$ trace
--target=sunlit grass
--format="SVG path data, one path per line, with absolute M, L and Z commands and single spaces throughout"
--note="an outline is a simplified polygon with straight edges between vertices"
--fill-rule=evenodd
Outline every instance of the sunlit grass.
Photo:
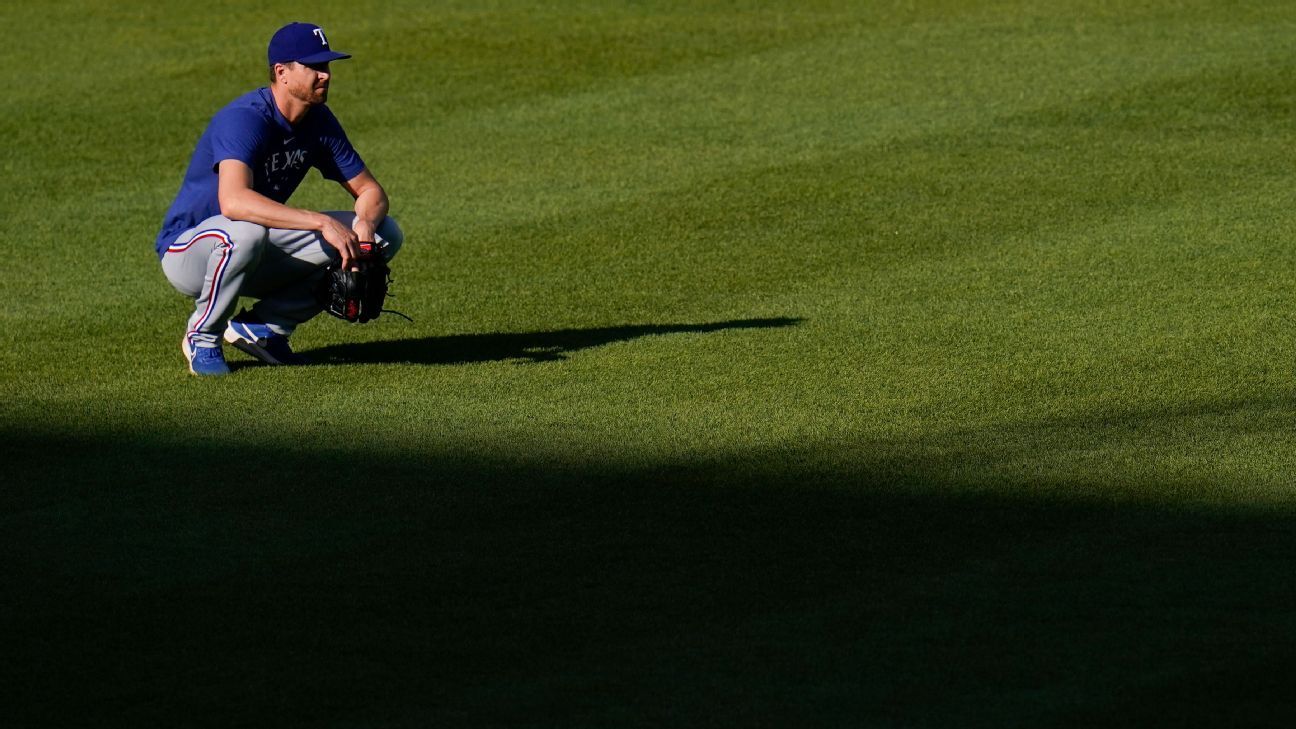
M 1163 719 L 1218 716 L 1227 694 L 1245 716 L 1272 717 L 1282 703 L 1252 690 L 1291 647 L 1282 601 L 1296 437 L 1292 412 L 1293 130 L 1296 14 L 1277 3 L 1066 3 L 578 3 L 320 4 L 310 18 L 276 3 L 142 9 L 62 3 L 0 10 L 4 28 L 27 28 L 0 47 L 6 92 L 0 188 L 0 396 L 7 473 L 0 520 L 26 585 L 8 622 L 33 635 L 67 630 L 18 651 L 32 663 L 30 716 L 55 716 L 56 686 L 74 685 L 87 705 L 111 700 L 136 723 L 222 713 L 251 683 L 299 675 L 282 696 L 251 691 L 246 722 L 315 725 L 763 725 L 773 716 L 834 726 L 1063 725 L 1116 721 L 1160 705 Z M 398 318 L 355 327 L 324 319 L 301 328 L 295 346 L 322 364 L 298 369 L 258 367 L 233 351 L 234 376 L 203 382 L 187 375 L 178 345 L 188 305 L 163 279 L 150 245 L 203 123 L 228 99 L 261 83 L 264 38 L 290 19 L 317 20 L 353 59 L 336 65 L 331 104 L 391 197 L 409 241 L 395 264 Z M 98 684 L 59 657 L 99 635 L 102 604 L 118 636 L 85 659 Z M 294 202 L 323 209 L 347 204 L 337 187 L 313 178 Z M 1054 653 L 1038 656 L 1007 638 L 1021 629 Z M 1176 687 L 1194 687 L 1188 708 L 1167 708 Z M 48 44 L 48 24 L 77 42 Z

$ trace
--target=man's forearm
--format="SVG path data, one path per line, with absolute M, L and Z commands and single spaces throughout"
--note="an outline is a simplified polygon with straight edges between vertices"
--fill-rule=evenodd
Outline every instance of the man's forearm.
M 369 230 L 376 230 L 385 218 L 389 208 L 389 203 L 384 190 L 380 187 L 374 186 L 363 191 L 356 197 L 354 209 L 359 223 L 367 224 Z
M 242 220 L 273 228 L 296 230 L 321 230 L 325 216 L 321 213 L 292 207 L 277 202 L 251 189 L 245 189 L 222 195 L 220 201 L 222 214 L 233 220 Z

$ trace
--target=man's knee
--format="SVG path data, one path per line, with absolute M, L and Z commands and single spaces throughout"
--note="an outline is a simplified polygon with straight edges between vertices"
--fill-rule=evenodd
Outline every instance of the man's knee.
M 249 261 L 258 260 L 268 241 L 268 228 L 258 224 L 246 221 L 230 220 L 222 225 L 223 231 L 228 237 L 233 249 L 233 255 L 237 258 Z
M 389 262 L 399 251 L 404 241 L 403 232 L 394 218 L 388 216 L 378 227 L 376 233 L 382 244 L 383 257 Z

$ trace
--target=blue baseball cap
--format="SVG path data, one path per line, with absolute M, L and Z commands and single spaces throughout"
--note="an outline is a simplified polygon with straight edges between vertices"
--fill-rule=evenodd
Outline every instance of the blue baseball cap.
M 267 55 L 269 66 L 295 61 L 304 64 L 315 64 L 350 58 L 349 54 L 338 52 L 331 49 L 323 30 L 318 25 L 301 22 L 293 22 L 277 30 L 269 42 Z

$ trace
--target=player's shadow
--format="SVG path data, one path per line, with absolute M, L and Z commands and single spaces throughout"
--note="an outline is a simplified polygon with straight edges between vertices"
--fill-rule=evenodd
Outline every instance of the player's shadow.
M 494 361 L 517 361 L 522 363 L 560 362 L 573 352 L 652 335 L 706 333 L 737 329 L 762 329 L 795 326 L 803 319 L 785 317 L 736 320 L 697 324 L 650 324 L 518 333 L 465 334 L 398 340 L 331 345 L 308 351 L 308 355 L 320 364 L 341 363 L 376 363 L 457 364 Z

